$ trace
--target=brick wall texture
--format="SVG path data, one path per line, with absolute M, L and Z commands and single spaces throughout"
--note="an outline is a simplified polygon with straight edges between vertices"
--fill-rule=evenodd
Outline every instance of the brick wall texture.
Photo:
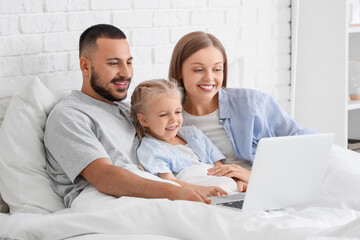
M 78 60 L 78 40 L 81 32 L 91 25 L 99 23 L 108 23 L 116 25 L 126 33 L 134 60 L 134 76 L 130 91 L 141 81 L 154 78 L 166 78 L 172 50 L 179 38 L 188 32 L 199 30 L 211 33 L 218 37 L 224 45 L 228 54 L 230 75 L 229 86 L 254 88 L 272 95 L 285 110 L 289 110 L 290 89 L 291 11 L 290 0 L 124 0 L 0 0 L 0 107 L 28 81 L 37 75 L 50 89 L 67 92 L 73 89 L 80 89 L 82 81 Z

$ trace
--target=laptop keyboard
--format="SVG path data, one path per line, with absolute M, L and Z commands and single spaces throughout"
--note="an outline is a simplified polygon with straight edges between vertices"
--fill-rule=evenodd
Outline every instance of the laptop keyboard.
M 237 201 L 228 202 L 220 203 L 216 204 L 219 205 L 230 207 L 241 209 L 242 209 L 243 204 L 244 200 L 239 200 Z

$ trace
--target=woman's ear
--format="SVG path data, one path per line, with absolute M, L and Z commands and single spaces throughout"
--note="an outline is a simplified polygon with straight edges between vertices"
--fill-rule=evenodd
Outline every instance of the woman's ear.
M 138 112 L 137 117 L 138 119 L 140 124 L 144 127 L 148 127 L 148 124 L 146 119 L 144 115 L 145 114 L 139 113 Z
M 86 57 L 84 56 L 80 58 L 80 68 L 84 76 L 90 76 L 91 74 L 91 63 L 89 59 Z

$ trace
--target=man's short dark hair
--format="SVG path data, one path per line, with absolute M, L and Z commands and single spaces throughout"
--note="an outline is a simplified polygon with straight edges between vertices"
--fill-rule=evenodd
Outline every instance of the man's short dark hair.
M 81 34 L 79 42 L 79 54 L 80 58 L 82 56 L 85 49 L 94 48 L 93 50 L 97 48 L 96 43 L 97 39 L 101 38 L 118 39 L 126 39 L 126 35 L 118 28 L 112 25 L 106 24 L 98 24 L 93 26 L 92 26 L 87 29 Z

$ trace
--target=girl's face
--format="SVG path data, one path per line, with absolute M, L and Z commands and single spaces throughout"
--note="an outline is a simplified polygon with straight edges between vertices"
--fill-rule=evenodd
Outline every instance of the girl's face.
M 150 135 L 160 140 L 164 141 L 168 143 L 175 139 L 177 133 L 181 127 L 183 122 L 182 113 L 182 108 L 181 99 L 177 96 L 172 96 L 168 95 L 168 96 L 161 97 L 152 103 L 147 110 L 147 114 L 138 114 L 138 118 L 142 126 L 146 127 Z
M 183 82 L 186 92 L 186 100 L 189 100 L 193 103 L 207 102 L 212 100 L 215 95 L 217 94 L 223 83 L 223 78 L 224 60 L 221 52 L 215 47 L 211 46 L 211 47 L 204 48 L 196 52 L 184 61 L 182 65 L 182 76 Z

